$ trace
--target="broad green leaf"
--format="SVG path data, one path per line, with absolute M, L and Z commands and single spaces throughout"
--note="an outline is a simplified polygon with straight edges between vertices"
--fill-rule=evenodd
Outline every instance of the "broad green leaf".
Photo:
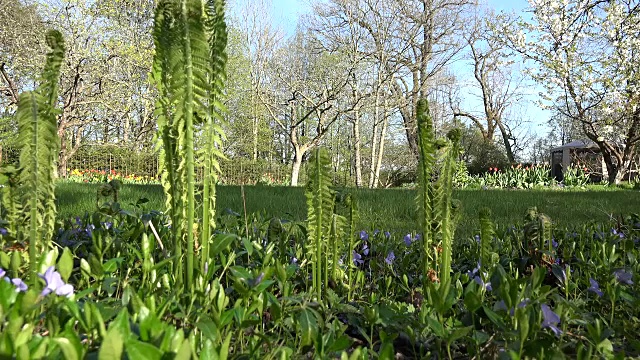
M 148 343 L 144 343 L 140 341 L 133 339 L 127 339 L 125 345 L 126 353 L 130 359 L 143 360 L 160 360 L 164 354 L 158 348 Z
M 77 350 L 71 340 L 65 337 L 57 337 L 59 338 L 54 338 L 54 342 L 58 345 L 63 353 L 66 360 L 81 360 L 81 354 Z
M 217 329 L 215 324 L 211 319 L 207 318 L 202 318 L 196 325 L 199 330 L 200 328 L 200 330 L 205 337 L 213 341 L 217 341 Z
M 108 332 L 115 331 L 121 335 L 123 339 L 128 339 L 131 334 L 130 330 L 129 317 L 127 309 L 122 309 L 115 319 L 109 324 Z
M 316 336 L 318 331 L 317 324 L 317 320 L 313 312 L 308 309 L 302 309 L 298 314 L 298 323 L 301 339 L 301 345 L 303 346 L 312 344 L 313 340 Z
M 173 360 L 188 360 L 192 358 L 191 353 L 191 347 L 190 343 L 188 339 L 185 339 L 182 344 Z
M 445 331 L 443 325 L 434 318 L 431 316 L 427 316 L 427 321 L 429 326 L 434 332 L 436 336 L 443 338 L 446 336 Z
M 227 249 L 232 243 L 238 239 L 238 236 L 234 234 L 219 234 L 214 237 L 213 242 L 210 246 L 209 253 L 209 258 L 216 258 L 219 253 Z
M 485 305 L 484 304 L 483 309 L 485 313 L 491 322 L 492 322 L 501 329 L 504 329 L 505 325 L 501 317 L 500 316 Z
M 473 326 L 467 326 L 469 327 L 458 328 L 451 332 L 448 337 L 448 341 L 451 343 L 455 341 L 464 337 L 472 330 Z
M 73 256 L 71 252 L 68 247 L 65 247 L 63 253 L 58 262 L 57 267 L 63 281 L 67 282 L 72 271 L 73 267 Z
M 116 326 L 114 326 L 109 329 L 106 336 L 103 340 L 99 350 L 98 360 L 102 360 L 121 359 L 124 348 L 124 339 L 122 334 Z

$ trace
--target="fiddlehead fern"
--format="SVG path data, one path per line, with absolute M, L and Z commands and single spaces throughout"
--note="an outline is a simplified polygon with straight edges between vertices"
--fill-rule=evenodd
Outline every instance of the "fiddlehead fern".
M 47 44 L 51 48 L 51 52 L 47 54 L 46 62 L 39 86 L 35 91 L 25 92 L 20 95 L 16 115 L 19 131 L 19 142 L 21 146 L 20 161 L 18 182 L 21 199 L 24 225 L 23 236 L 27 236 L 29 243 L 29 255 L 31 272 L 35 271 L 37 253 L 40 243 L 44 240 L 44 247 L 49 246 L 52 238 L 56 213 L 54 187 L 55 165 L 58 154 L 59 143 L 57 131 L 57 117 L 58 111 L 55 107 L 58 99 L 58 82 L 65 49 L 62 33 L 51 29 L 46 36 Z
M 217 147 L 224 137 L 219 122 L 222 110 L 221 101 L 224 85 L 224 70 L 226 62 L 226 26 L 224 20 L 224 0 L 212 0 L 205 4 L 198 0 L 163 0 L 158 3 L 155 14 L 153 35 L 156 48 L 153 67 L 153 78 L 161 96 L 156 104 L 160 137 L 162 141 L 163 184 L 167 198 L 167 206 L 172 220 L 174 249 L 177 260 L 173 264 L 178 285 L 184 282 L 189 290 L 193 285 L 196 243 L 204 244 L 200 266 L 202 271 L 207 260 L 211 230 L 214 226 L 213 217 L 215 210 L 215 184 L 219 168 L 216 158 L 222 156 Z M 205 198 L 202 217 L 203 223 L 202 230 L 198 230 L 195 203 L 196 199 L 195 172 L 196 152 L 194 142 L 197 128 L 203 128 L 205 144 L 201 158 L 205 168 Z M 186 250 L 183 262 L 183 246 Z
M 333 190 L 331 189 L 330 164 L 329 156 L 326 150 L 322 148 L 318 148 L 313 151 L 309 165 L 309 179 L 305 193 L 307 201 L 308 217 L 308 228 L 309 240 L 307 246 L 311 255 L 313 287 L 316 292 L 317 300 L 321 301 L 322 297 L 323 279 L 323 269 L 327 269 L 327 243 L 326 234 L 330 234 L 335 200 Z

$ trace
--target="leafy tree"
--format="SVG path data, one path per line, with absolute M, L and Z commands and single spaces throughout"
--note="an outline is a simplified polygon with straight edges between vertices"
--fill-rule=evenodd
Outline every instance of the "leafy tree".
M 610 1 L 588 0 L 531 0 L 532 20 L 515 19 L 505 15 L 497 24 L 507 24 L 498 30 L 502 35 L 502 41 L 534 64 L 528 72 L 546 88 L 545 100 L 549 107 L 580 125 L 585 135 L 597 144 L 604 158 L 610 183 L 619 183 L 627 173 L 636 154 L 636 148 L 640 138 L 640 40 L 640 7 L 634 0 L 614 0 Z

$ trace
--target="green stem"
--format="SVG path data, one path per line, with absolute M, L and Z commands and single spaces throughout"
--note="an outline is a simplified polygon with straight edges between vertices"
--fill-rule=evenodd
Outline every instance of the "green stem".
M 189 23 L 190 21 L 187 6 L 187 2 L 183 0 L 181 6 L 181 15 L 184 26 L 183 41 L 184 61 L 185 59 L 184 69 L 187 81 L 185 88 L 184 112 L 185 120 L 185 141 L 184 148 L 186 160 L 186 166 L 185 181 L 187 185 L 186 202 L 187 209 L 186 228 L 187 233 L 186 280 L 187 289 L 192 289 L 193 280 L 194 244 L 195 202 L 194 170 L 193 105 L 194 98 L 193 79 L 193 71 L 191 41 L 191 37 Z

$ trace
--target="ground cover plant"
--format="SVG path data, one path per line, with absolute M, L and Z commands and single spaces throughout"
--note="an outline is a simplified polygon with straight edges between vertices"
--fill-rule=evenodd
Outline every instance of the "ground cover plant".
M 612 222 L 586 223 L 567 230 L 554 226 L 551 218 L 532 207 L 525 212 L 521 226 L 497 229 L 486 206 L 477 212 L 477 236 L 454 239 L 464 204 L 452 190 L 461 133 L 454 128 L 443 138 L 435 138 L 427 101 L 420 99 L 417 109 L 420 157 L 413 232 L 397 234 L 374 224 L 366 230 L 358 225 L 363 210 L 357 192 L 337 191 L 330 182 L 330 162 L 323 148 L 313 149 L 303 201 L 305 221 L 289 221 L 247 212 L 221 211 L 216 184 L 218 145 L 224 138 L 218 123 L 222 110 L 219 100 L 223 83 L 226 35 L 223 1 L 164 1 L 156 7 L 154 79 L 161 94 L 157 109 L 162 118 L 160 133 L 163 149 L 163 193 L 161 210 L 150 206 L 148 199 L 139 199 L 125 209 L 121 204 L 123 185 L 117 178 L 95 187 L 96 208 L 85 216 L 57 223 L 53 177 L 54 161 L 49 147 L 57 134 L 51 130 L 56 106 L 50 101 L 55 91 L 55 66 L 62 58 L 63 43 L 59 33 L 49 33 L 50 53 L 41 86 L 19 103 L 22 151 L 19 168 L 3 167 L 0 218 L 0 356 L 12 358 L 255 359 L 530 358 L 618 358 L 640 356 L 638 303 L 640 216 L 631 214 Z M 205 168 L 203 188 L 196 186 L 194 166 L 198 158 Z M 192 147 L 196 130 L 206 139 L 204 152 Z

